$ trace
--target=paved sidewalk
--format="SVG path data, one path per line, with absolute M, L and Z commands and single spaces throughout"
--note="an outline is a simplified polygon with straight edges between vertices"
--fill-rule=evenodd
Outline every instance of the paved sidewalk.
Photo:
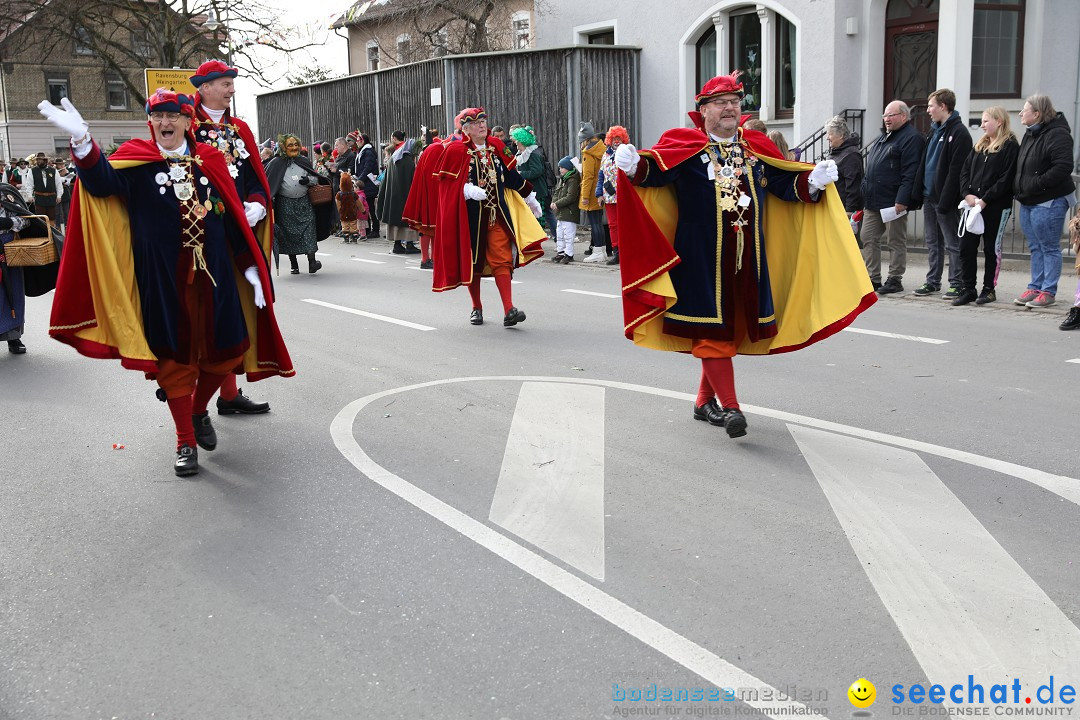
M 1031 308 L 1015 305 L 1012 301 L 1025 291 L 1030 280 L 1030 265 L 1028 261 L 1016 259 L 1004 259 L 1000 270 L 996 292 L 998 298 L 996 302 L 981 306 L 971 303 L 970 308 L 981 310 L 985 308 L 1009 309 L 1018 313 L 1032 313 L 1045 316 L 1058 316 L 1062 319 L 1077 301 L 1078 277 L 1074 268 L 1074 259 L 1068 256 L 1064 261 L 1055 305 L 1045 308 Z M 940 293 L 928 296 L 915 296 L 913 290 L 923 284 L 928 268 L 928 254 L 909 249 L 907 257 L 907 271 L 903 280 L 904 292 L 878 296 L 884 302 L 919 302 L 951 305 L 951 301 L 943 298 Z M 575 261 L 566 267 L 614 273 L 618 271 L 618 266 L 608 266 L 604 263 L 582 263 L 583 255 L 589 244 L 587 232 L 583 235 L 579 229 L 578 241 L 575 246 Z M 550 240 L 543 243 L 545 255 L 539 262 L 547 262 L 556 254 L 554 242 Z M 882 259 L 883 270 L 887 269 L 889 253 L 883 248 Z M 983 262 L 980 254 L 978 276 L 981 284 Z M 948 264 L 943 275 L 948 278 Z

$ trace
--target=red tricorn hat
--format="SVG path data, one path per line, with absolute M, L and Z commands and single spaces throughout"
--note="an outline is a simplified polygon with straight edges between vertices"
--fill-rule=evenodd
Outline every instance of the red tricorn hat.
M 195 74 L 190 79 L 191 83 L 197 88 L 203 83 L 223 77 L 237 78 L 238 71 L 236 67 L 230 67 L 225 63 L 219 60 L 210 60 L 200 65 Z
M 466 108 L 460 112 L 456 119 L 459 127 L 467 123 L 484 119 L 488 119 L 485 110 L 481 107 L 476 107 L 474 108 Z
M 706 82 L 700 93 L 695 98 L 698 107 L 719 96 L 727 94 L 737 94 L 740 98 L 745 96 L 744 84 L 738 79 L 742 73 L 737 69 L 729 75 L 719 75 Z
M 145 108 L 148 115 L 152 112 L 176 112 L 193 117 L 195 113 L 193 97 L 162 88 L 158 88 L 147 100 Z

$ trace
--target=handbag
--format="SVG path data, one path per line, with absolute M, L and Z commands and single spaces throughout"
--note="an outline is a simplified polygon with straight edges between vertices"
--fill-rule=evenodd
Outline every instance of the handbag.
M 958 207 L 960 210 L 960 216 L 957 231 L 957 236 L 962 237 L 968 232 L 978 235 L 982 235 L 985 229 L 985 225 L 980 205 L 970 206 L 964 201 L 962 201 Z
M 7 265 L 11 267 L 32 267 L 43 266 L 59 262 L 59 254 L 53 236 L 53 229 L 48 217 L 43 215 L 23 216 L 42 219 L 47 229 L 46 235 L 41 237 L 21 237 L 19 233 L 15 233 L 15 238 L 4 245 Z
M 333 198 L 333 194 L 331 186 L 327 184 L 316 184 L 308 187 L 308 199 L 313 206 L 321 206 L 332 202 Z

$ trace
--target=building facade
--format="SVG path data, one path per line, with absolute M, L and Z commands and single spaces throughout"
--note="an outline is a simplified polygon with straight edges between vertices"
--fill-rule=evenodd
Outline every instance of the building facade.
M 534 0 L 501 0 L 493 3 L 484 28 L 486 47 L 476 47 L 471 36 L 474 29 L 453 13 L 420 0 L 360 0 L 333 23 L 333 28 L 346 28 L 348 33 L 348 51 L 349 75 L 375 71 L 409 63 L 458 54 L 496 50 L 513 50 L 533 47 Z M 475 12 L 466 3 L 462 7 L 465 12 Z M 474 3 L 478 9 L 484 3 Z
M 638 46 L 641 50 L 642 136 L 632 140 L 647 147 L 667 128 L 687 124 L 695 93 L 710 76 L 741 69 L 748 92 L 743 112 L 755 114 L 795 146 L 819 129 L 830 117 L 846 109 L 865 111 L 864 142 L 872 141 L 880 132 L 882 107 L 893 98 L 903 99 L 915 108 L 918 123 L 926 128 L 925 107 L 927 93 L 946 86 L 957 92 L 957 108 L 977 137 L 982 110 L 996 104 L 1012 112 L 1014 132 L 1023 133 L 1016 115 L 1029 94 L 1047 93 L 1075 130 L 1080 123 L 1080 48 L 1075 33 L 1080 24 L 1080 2 L 1069 0 L 679 0 L 677 12 L 661 12 L 651 0 L 551 0 L 555 11 L 541 15 L 536 29 L 537 47 L 599 43 Z M 618 118 L 582 118 L 602 123 L 617 122 Z

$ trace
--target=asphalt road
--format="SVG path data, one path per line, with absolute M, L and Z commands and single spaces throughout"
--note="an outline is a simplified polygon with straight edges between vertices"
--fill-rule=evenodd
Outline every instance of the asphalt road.
M 1007 305 L 953 308 L 940 298 L 886 297 L 856 321 L 854 330 L 788 356 L 736 359 L 737 388 L 751 427 L 740 441 L 690 417 L 700 366 L 690 357 L 637 349 L 622 337 L 618 273 L 605 267 L 535 263 L 515 275 L 515 304 L 529 315 L 520 327 L 504 329 L 495 284 L 484 283 L 487 324 L 472 328 L 466 291 L 434 295 L 416 256 L 388 256 L 385 241 L 346 246 L 329 240 L 319 274 L 277 277 L 277 313 L 299 375 L 243 387 L 273 409 L 262 417 L 214 417 L 220 443 L 191 480 L 173 477 L 171 418 L 141 375 L 83 357 L 45 336 L 50 297 L 29 300 L 26 356 L 0 355 L 5 427 L 0 439 L 0 718 L 605 718 L 647 713 L 686 716 L 753 713 L 778 717 L 803 705 L 830 719 L 850 716 L 847 686 L 862 676 L 878 685 L 877 716 L 890 715 L 893 684 L 1020 681 L 1030 693 L 1051 675 L 1080 684 L 1080 495 L 1075 448 L 1080 335 L 1056 330 L 1065 309 L 1029 312 Z M 655 688 L 731 689 L 729 700 L 633 701 Z M 1024 280 L 1005 273 L 1003 291 Z

